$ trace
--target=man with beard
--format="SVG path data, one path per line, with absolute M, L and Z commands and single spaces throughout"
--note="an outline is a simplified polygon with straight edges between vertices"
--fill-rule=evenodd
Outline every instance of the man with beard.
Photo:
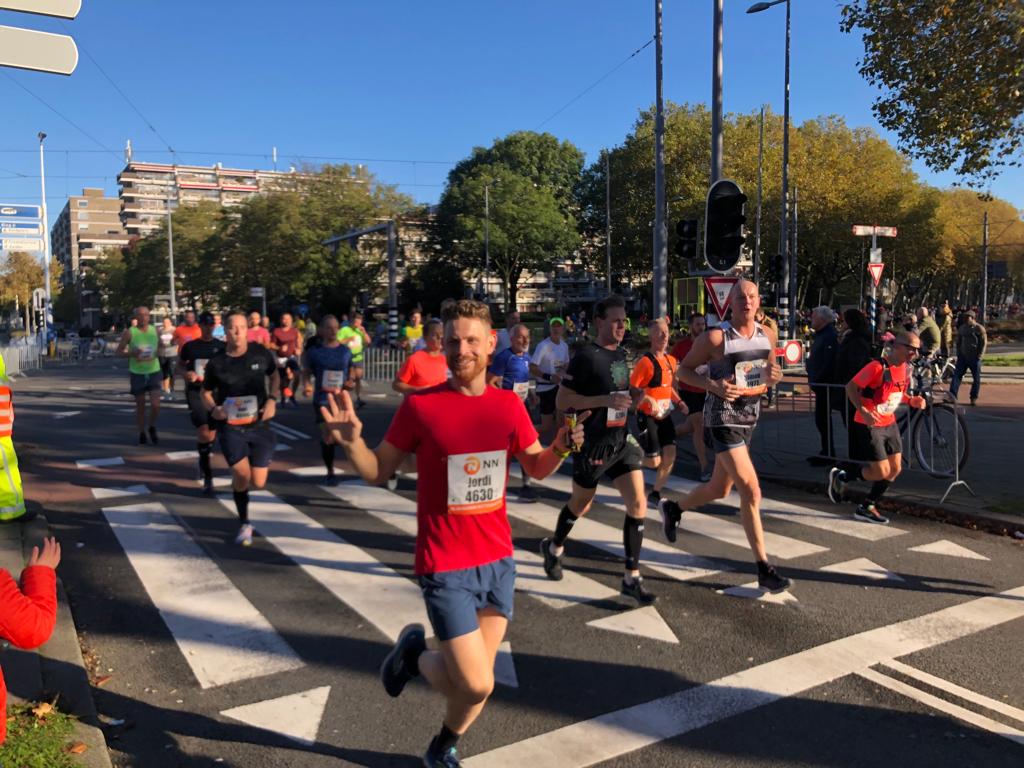
M 515 457 L 528 475 L 540 480 L 555 471 L 570 451 L 570 443 L 582 441 L 582 424 L 571 432 L 561 427 L 549 449 L 541 447 L 527 411 L 515 393 L 487 385 L 487 365 L 494 348 L 489 309 L 479 301 L 461 300 L 444 308 L 444 347 L 452 379 L 406 396 L 381 443 L 371 451 L 361 437 L 362 426 L 347 391 L 333 397 L 322 415 L 364 481 L 383 484 L 409 455 L 415 453 L 419 465 L 438 467 L 438 471 L 421 474 L 417 490 L 417 534 L 415 566 L 439 649 L 426 650 L 424 628 L 416 623 L 405 628 L 381 666 L 380 677 L 388 695 L 397 697 L 412 678 L 421 676 L 446 699 L 447 706 L 441 729 L 429 746 L 422 763 L 429 768 L 458 768 L 457 741 L 477 718 L 494 687 L 494 661 L 512 615 L 515 574 L 510 527 L 505 504 L 509 460 Z

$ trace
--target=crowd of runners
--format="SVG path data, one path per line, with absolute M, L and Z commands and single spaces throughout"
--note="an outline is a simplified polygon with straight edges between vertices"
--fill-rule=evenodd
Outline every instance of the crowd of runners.
M 441 728 L 424 755 L 425 766 L 458 767 L 457 742 L 481 711 L 494 685 L 494 661 L 512 615 L 515 572 L 506 502 L 513 459 L 522 470 L 516 500 L 527 504 L 540 498 L 530 479 L 543 480 L 571 457 L 572 491 L 539 546 L 547 578 L 562 580 L 568 542 L 576 522 L 590 511 L 600 483 L 607 480 L 622 500 L 623 595 L 643 606 L 657 601 L 643 581 L 643 544 L 648 510 L 657 510 L 663 538 L 675 543 L 683 514 L 738 492 L 740 515 L 762 590 L 777 594 L 793 584 L 771 564 L 761 524 L 759 479 L 749 450 L 764 397 L 782 378 L 775 329 L 759 321 L 760 299 L 756 285 L 741 279 L 732 290 L 730 319 L 708 329 L 701 315 L 690 316 L 687 335 L 669 350 L 670 326 L 664 317 L 648 322 L 650 349 L 631 366 L 622 342 L 629 327 L 624 300 L 612 295 L 594 305 L 592 334 L 570 349 L 565 318 L 549 317 L 546 337 L 530 352 L 531 330 L 510 312 L 503 329 L 494 329 L 488 306 L 474 300 L 446 301 L 438 319 L 411 313 L 400 340 L 407 354 L 391 385 L 403 398 L 383 438 L 372 450 L 364 440 L 359 412 L 364 349 L 372 343 L 358 312 L 351 319 L 325 315 L 316 328 L 297 328 L 288 312 L 271 331 L 258 313 L 185 313 L 182 325 L 155 328 L 145 307 L 139 307 L 117 350 L 128 358 L 139 443 L 158 444 L 157 421 L 161 400 L 172 396 L 174 377 L 182 378 L 205 493 L 214 494 L 210 458 L 216 441 L 232 473 L 231 486 L 240 524 L 235 543 L 250 546 L 255 531 L 248 519 L 249 491 L 265 486 L 277 439 L 269 425 L 279 407 L 298 407 L 297 393 L 311 400 L 327 485 L 335 485 L 338 447 L 364 481 L 396 488 L 399 472 L 416 472 L 418 532 L 414 563 L 436 643 L 419 624 L 406 627 L 379 670 L 386 693 L 397 697 L 412 678 L 423 677 L 447 702 Z M 857 462 L 831 470 L 829 495 L 838 502 L 847 482 L 863 479 L 872 483 L 868 498 L 854 513 L 867 523 L 886 523 L 875 504 L 900 471 L 900 437 L 892 416 L 899 403 L 924 404 L 907 395 L 907 362 L 921 346 L 915 333 L 900 333 L 887 357 L 870 361 L 846 385 L 856 424 Z M 677 462 L 676 440 L 692 438 L 701 484 L 685 495 L 666 492 L 666 482 Z

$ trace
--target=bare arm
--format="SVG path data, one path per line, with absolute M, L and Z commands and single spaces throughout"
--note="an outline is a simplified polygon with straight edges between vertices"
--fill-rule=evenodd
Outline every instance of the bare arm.
M 875 413 L 870 408 L 865 407 L 860 389 L 852 379 L 846 386 L 846 391 L 847 397 L 856 410 L 860 413 L 869 426 L 874 426 L 877 421 Z
M 569 448 L 570 441 L 578 446 L 582 445 L 584 437 L 583 421 L 591 415 L 588 411 L 579 415 L 576 424 L 571 433 L 564 425 L 558 430 L 550 446 L 545 449 L 538 440 L 516 456 L 525 473 L 535 479 L 544 479 L 556 471 L 563 461 Z
M 397 392 L 403 395 L 418 391 L 420 388 L 409 384 L 397 378 L 392 381 L 392 388 Z
M 119 356 L 130 356 L 128 350 L 128 346 L 130 343 L 131 338 L 130 329 L 126 329 L 120 339 L 115 353 Z
M 342 446 L 356 470 L 366 482 L 376 485 L 383 484 L 395 474 L 408 454 L 384 440 L 372 451 L 367 445 L 361 436 L 362 424 L 356 415 L 350 396 L 346 390 L 337 395 L 329 395 L 327 406 L 320 409 L 333 439 Z

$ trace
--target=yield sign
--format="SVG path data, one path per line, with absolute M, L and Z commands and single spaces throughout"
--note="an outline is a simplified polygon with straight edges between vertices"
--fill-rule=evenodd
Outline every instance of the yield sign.
M 724 319 L 730 303 L 730 296 L 732 288 L 738 281 L 739 277 L 731 277 L 715 276 L 713 277 L 705 277 L 704 280 L 706 291 L 711 300 L 718 317 Z
M 878 262 L 880 263 L 868 263 L 867 268 L 871 276 L 876 287 L 879 285 L 880 280 L 884 267 L 884 263 Z

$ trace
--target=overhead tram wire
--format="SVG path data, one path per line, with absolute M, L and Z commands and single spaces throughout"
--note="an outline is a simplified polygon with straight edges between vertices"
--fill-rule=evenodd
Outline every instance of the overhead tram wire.
M 607 72 L 569 101 L 543 121 L 537 125 L 535 130 L 538 130 L 563 112 L 626 64 L 655 42 L 653 35 L 648 41 L 634 51 L 625 59 Z

